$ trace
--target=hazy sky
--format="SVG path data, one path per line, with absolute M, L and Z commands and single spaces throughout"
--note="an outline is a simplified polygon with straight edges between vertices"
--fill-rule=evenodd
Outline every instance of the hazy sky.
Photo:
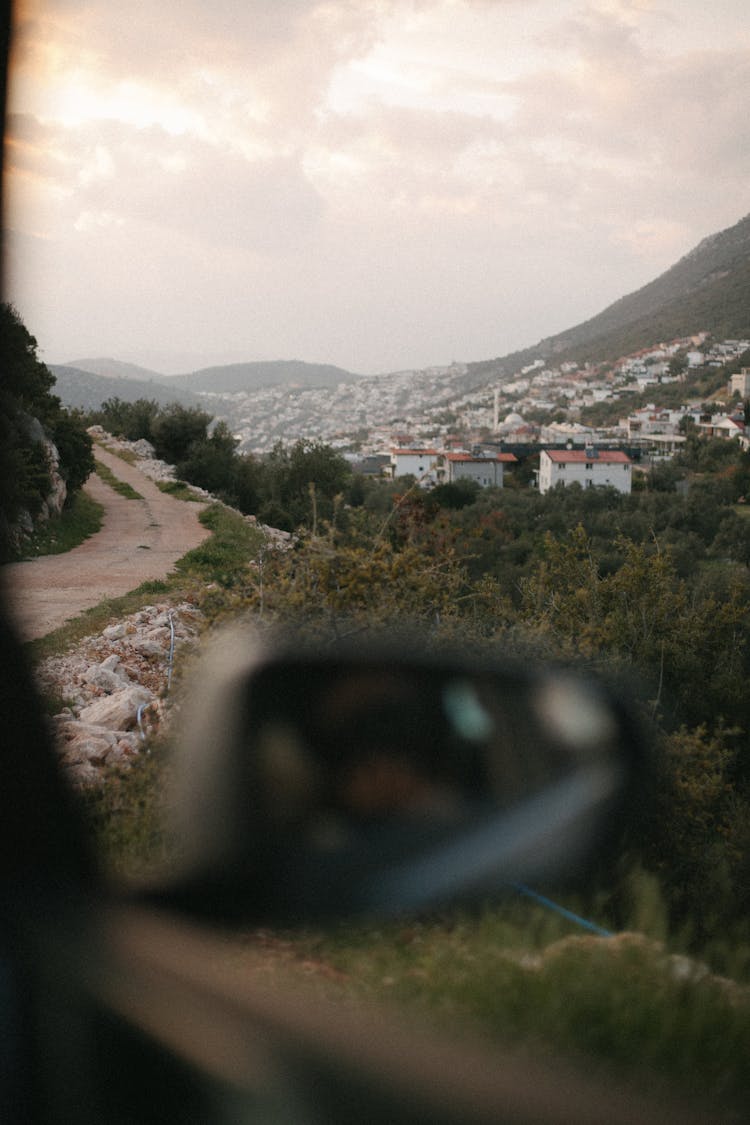
M 105 354 L 168 372 L 239 360 L 299 358 L 367 373 L 494 357 L 577 323 L 661 273 L 706 235 L 731 225 L 750 211 L 750 24 L 745 0 L 368 0 L 20 0 L 10 107 L 6 287 L 49 363 Z

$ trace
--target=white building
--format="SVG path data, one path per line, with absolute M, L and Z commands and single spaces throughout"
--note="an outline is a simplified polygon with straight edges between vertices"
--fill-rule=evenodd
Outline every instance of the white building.
M 735 417 L 722 414 L 711 415 L 710 421 L 702 421 L 698 423 L 699 432 L 705 437 L 719 437 L 729 439 L 742 439 L 745 435 L 745 424 Z
M 594 440 L 594 431 L 589 427 L 584 426 L 579 423 L 563 421 L 561 422 L 553 422 L 541 428 L 541 441 L 555 443 L 569 442 L 575 445 L 586 446 Z
M 437 466 L 438 479 L 440 483 L 449 483 L 462 479 L 473 480 L 482 487 L 496 486 L 503 487 L 504 466 L 517 463 L 517 459 L 512 453 L 501 453 L 489 455 L 475 455 L 461 451 L 456 451 L 439 455 Z
M 542 450 L 540 455 L 539 486 L 540 493 L 545 493 L 559 484 L 567 486 L 577 482 L 581 487 L 606 486 L 613 487 L 623 493 L 631 493 L 632 460 L 622 451 L 589 449 Z
M 750 395 L 750 368 L 743 367 L 740 372 L 732 375 L 730 381 L 730 393 L 738 393 L 744 399 Z
M 436 476 L 438 451 L 433 448 L 398 448 L 391 449 L 390 457 L 391 465 L 391 477 L 396 477 L 412 475 L 423 483 L 436 483 Z

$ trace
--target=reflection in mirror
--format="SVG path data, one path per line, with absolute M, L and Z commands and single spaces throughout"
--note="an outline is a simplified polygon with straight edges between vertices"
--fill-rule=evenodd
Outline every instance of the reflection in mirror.
M 321 897 L 320 861 L 338 861 L 341 870 L 328 869 L 325 877 L 332 888 L 347 872 L 370 883 L 361 889 L 361 905 L 384 910 L 386 896 L 401 909 L 410 900 L 439 900 L 441 895 L 482 892 L 499 887 L 501 856 L 510 863 L 507 875 L 526 879 L 532 850 L 568 817 L 580 833 L 580 812 L 591 803 L 599 810 L 623 782 L 619 727 L 610 706 L 595 688 L 566 675 L 516 676 L 414 665 L 285 662 L 266 666 L 255 676 L 247 699 L 243 738 L 249 768 L 247 820 L 263 831 L 265 847 L 290 860 L 285 880 L 305 878 Z M 420 857 L 419 874 L 411 873 L 408 893 L 398 886 L 407 864 Z M 566 840 L 573 861 L 582 841 L 572 832 Z M 543 870 L 540 853 L 533 860 Z
M 269 814 L 279 823 L 295 821 L 313 809 L 327 808 L 361 820 L 399 816 L 454 818 L 478 802 L 504 808 L 591 762 L 616 761 L 618 727 L 602 698 L 573 678 L 555 677 L 501 682 L 497 675 L 456 673 L 436 669 L 326 666 L 299 668 L 287 664 L 265 668 L 254 684 L 244 732 L 249 760 L 257 761 L 257 777 Z
M 195 710 L 182 741 L 182 772 L 177 771 L 176 825 L 183 844 L 183 868 L 175 877 L 192 909 L 218 918 L 219 914 L 283 923 L 365 914 L 382 916 L 486 899 L 519 882 L 552 881 L 580 872 L 607 833 L 616 829 L 623 798 L 634 778 L 639 754 L 621 709 L 597 682 L 559 671 L 514 664 L 499 667 L 392 652 L 337 650 L 335 656 L 253 648 L 241 641 L 211 660 L 214 683 L 196 694 Z

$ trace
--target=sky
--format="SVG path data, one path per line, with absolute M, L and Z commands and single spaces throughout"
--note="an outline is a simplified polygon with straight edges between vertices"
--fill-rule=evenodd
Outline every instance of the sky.
M 18 0 L 6 143 L 5 288 L 49 364 L 106 355 L 169 374 L 227 362 L 297 358 L 368 374 L 493 358 L 575 325 L 657 276 L 709 234 L 732 225 L 750 212 L 750 19 L 741 0 L 505 0 L 188 0 Z

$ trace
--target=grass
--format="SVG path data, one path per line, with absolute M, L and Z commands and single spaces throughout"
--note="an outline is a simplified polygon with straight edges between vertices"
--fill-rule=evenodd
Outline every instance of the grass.
M 205 503 L 205 499 L 194 491 L 189 485 L 182 481 L 176 480 L 171 481 L 156 481 L 157 487 L 163 492 L 183 501 L 192 502 Z
M 128 499 L 138 500 L 143 499 L 143 496 L 128 484 L 118 479 L 112 471 L 99 460 L 95 460 L 95 468 L 98 476 L 118 493 Z
M 213 532 L 211 537 L 189 552 L 176 564 L 179 572 L 215 582 L 225 587 L 231 587 L 246 574 L 248 565 L 256 556 L 265 542 L 265 537 L 262 531 L 246 522 L 241 516 L 219 503 L 213 503 L 198 516 L 201 523 Z
M 164 748 L 159 743 L 135 759 L 129 769 L 111 768 L 105 775 L 105 783 L 79 792 L 78 796 L 85 816 L 96 839 L 97 849 L 105 867 L 115 876 L 133 878 L 146 873 L 165 856 L 166 846 L 163 825 L 163 800 L 166 764 Z
M 564 1054 L 589 1067 L 611 1068 L 647 1090 L 663 1082 L 728 1107 L 726 1119 L 750 1099 L 750 1001 L 746 992 L 709 975 L 678 973 L 680 963 L 669 959 L 662 944 L 663 916 L 651 886 L 643 888 L 632 908 L 632 923 L 642 934 L 602 940 L 582 935 L 562 919 L 523 900 L 509 900 L 473 917 L 455 914 L 385 926 L 342 925 L 331 930 L 245 935 L 240 971 L 281 963 L 345 1002 L 384 1001 L 420 1013 L 426 1021 L 452 1031 L 468 1028 L 499 1043 Z M 105 602 L 31 647 L 37 659 L 145 605 L 155 595 L 184 597 L 190 591 L 203 604 L 227 604 L 264 540 L 262 533 L 218 503 L 202 511 L 200 519 L 214 534 L 179 561 L 176 572 L 161 582 L 149 582 L 124 597 Z M 141 756 L 127 772 L 113 771 L 103 786 L 82 796 L 99 851 L 120 874 L 142 874 L 167 851 L 160 810 L 169 763 L 164 750 L 156 746 L 151 754 Z
M 34 535 L 23 544 L 23 557 L 27 559 L 41 556 L 64 553 L 78 546 L 86 539 L 100 530 L 102 522 L 103 510 L 102 506 L 81 490 L 78 490 L 60 515 L 37 528 Z
M 599 1070 L 651 1091 L 671 1090 L 722 1108 L 729 1122 L 750 1097 L 750 990 L 713 976 L 685 958 L 674 956 L 660 939 L 660 911 L 654 912 L 654 884 L 641 889 L 645 902 L 633 904 L 633 924 L 645 923 L 647 933 L 627 933 L 608 939 L 587 935 L 562 918 L 524 899 L 510 897 L 473 915 L 458 912 L 382 925 L 342 923 L 327 930 L 274 931 L 268 928 L 243 934 L 225 953 L 242 975 L 270 981 L 275 974 L 305 982 L 313 990 L 346 1004 L 385 1003 L 419 1018 L 422 1023 L 462 1037 L 468 1033 L 511 1048 L 561 1056 L 589 1071 Z M 85 809 L 97 837 L 97 845 L 115 873 L 129 877 L 144 875 L 169 852 L 161 824 L 162 800 L 169 761 L 162 746 L 138 759 L 127 773 L 113 771 L 104 786 L 84 794 Z M 580 913 L 580 902 L 564 903 Z M 595 920 L 607 923 L 602 909 Z
M 600 1070 L 647 1090 L 669 1089 L 725 1109 L 727 1122 L 750 1098 L 750 989 L 715 976 L 696 963 L 670 953 L 668 942 L 661 941 L 663 912 L 653 900 L 658 891 L 654 879 L 643 876 L 633 889 L 632 926 L 639 929 L 607 939 L 588 935 L 558 915 L 518 897 L 508 897 L 473 914 L 456 912 L 380 925 L 343 923 L 325 930 L 274 931 L 268 928 L 243 934 L 225 953 L 243 976 L 292 978 L 343 1004 L 383 1003 L 418 1017 L 422 1023 L 462 1037 L 468 1033 L 509 1048 L 564 1057 L 588 1071 Z M 106 785 L 84 795 L 85 809 L 97 836 L 97 845 L 115 873 L 129 877 L 144 875 L 169 852 L 160 819 L 169 759 L 161 746 L 138 759 L 127 773 L 112 771 Z M 588 906 L 596 921 L 608 923 L 604 906 Z M 564 900 L 571 909 L 586 914 L 580 902 Z
M 269 935 L 268 930 L 247 939 L 248 971 L 262 959 L 281 960 L 287 970 L 301 973 L 329 995 L 348 1001 L 384 1001 L 420 1014 L 425 1022 L 456 1032 L 472 1031 L 501 1044 L 560 1055 L 590 1069 L 600 1067 L 650 1090 L 660 1085 L 728 1107 L 741 1106 L 750 1098 L 750 992 L 723 983 L 719 978 L 684 975 L 687 962 L 668 956 L 662 944 L 635 933 L 607 939 L 586 936 L 542 909 L 518 900 L 508 900 L 474 917 L 455 915 L 385 927 L 341 927 L 335 932 Z
M 137 464 L 139 458 L 133 451 L 126 449 L 113 449 L 103 443 L 99 442 L 99 444 L 111 454 L 131 465 Z

